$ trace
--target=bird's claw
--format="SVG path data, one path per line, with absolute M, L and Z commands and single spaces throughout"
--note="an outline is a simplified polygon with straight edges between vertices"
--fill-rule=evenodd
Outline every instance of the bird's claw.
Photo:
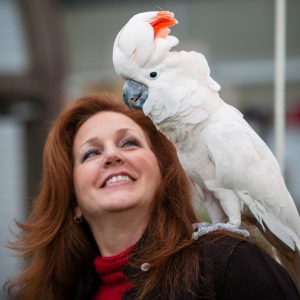
M 196 240 L 200 237 L 208 233 L 219 230 L 227 230 L 238 234 L 243 236 L 244 237 L 249 237 L 249 233 L 248 231 L 244 229 L 240 229 L 238 225 L 229 222 L 227 223 L 217 223 L 213 224 L 207 223 L 194 223 L 193 226 L 195 230 L 192 235 L 192 240 Z

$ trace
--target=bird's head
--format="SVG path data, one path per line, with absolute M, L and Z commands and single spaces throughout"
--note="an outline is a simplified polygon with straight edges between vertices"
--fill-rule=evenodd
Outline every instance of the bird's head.
M 116 72 L 126 79 L 123 89 L 123 94 L 124 100 L 129 107 L 141 110 L 148 97 L 148 91 L 150 84 L 159 77 L 160 73 L 159 69 L 169 53 L 170 49 L 179 43 L 177 38 L 169 35 L 171 26 L 178 24 L 173 13 L 168 11 L 154 11 L 150 12 L 140 13 L 132 17 L 128 22 L 121 30 L 117 36 L 114 44 L 113 53 L 113 61 Z
M 208 93 L 215 93 L 219 91 L 220 87 L 210 76 L 210 70 L 205 57 L 200 53 L 192 51 L 170 51 L 170 49 L 179 43 L 177 38 L 169 35 L 171 26 L 178 24 L 172 12 L 166 11 L 161 11 L 159 12 L 147 12 L 138 14 L 131 18 L 119 33 L 115 41 L 113 52 L 113 62 L 117 73 L 126 79 L 123 89 L 123 97 L 125 102 L 130 108 L 141 109 L 156 122 L 160 122 L 192 106 L 199 105 L 199 101 L 208 101 Z M 192 97 L 196 92 L 199 97 Z

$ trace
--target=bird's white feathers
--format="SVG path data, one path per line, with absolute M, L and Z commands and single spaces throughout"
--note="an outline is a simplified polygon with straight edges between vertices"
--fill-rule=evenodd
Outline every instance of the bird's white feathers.
M 114 66 L 117 73 L 122 76 L 125 74 L 130 73 L 134 76 L 135 70 L 138 74 L 142 68 L 150 68 L 161 62 L 165 57 L 171 48 L 177 45 L 179 42 L 176 37 L 167 35 L 166 39 L 159 37 L 155 38 L 155 33 L 153 27 L 150 23 L 154 20 L 157 15 L 157 12 L 147 12 L 135 15 L 121 30 L 117 36 L 114 44 L 113 57 Z
M 155 33 L 150 23 L 158 12 L 137 14 L 127 23 L 117 36 L 114 46 L 113 55 L 114 66 L 118 74 L 144 84 L 148 87 L 148 98 L 143 107 L 144 113 L 150 117 L 154 123 L 176 146 L 179 157 L 187 173 L 203 192 L 207 209 L 214 222 L 223 221 L 224 212 L 232 223 L 240 224 L 243 206 L 247 206 L 263 228 L 267 227 L 275 235 L 293 250 L 300 247 L 300 218 L 294 203 L 286 187 L 276 160 L 267 146 L 246 122 L 239 111 L 222 100 L 219 95 L 220 85 L 211 78 L 208 64 L 204 56 L 198 52 L 174 51 L 169 50 L 178 43 L 177 38 L 170 36 L 155 38 Z M 154 80 L 148 75 L 154 70 L 158 75 Z

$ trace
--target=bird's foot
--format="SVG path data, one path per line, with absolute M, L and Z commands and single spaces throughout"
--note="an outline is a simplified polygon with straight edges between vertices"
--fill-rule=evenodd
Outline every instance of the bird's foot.
M 196 240 L 200 237 L 208 233 L 219 230 L 227 230 L 238 234 L 243 236 L 244 237 L 249 237 L 249 233 L 247 230 L 239 228 L 239 225 L 228 222 L 226 223 L 217 223 L 213 224 L 207 223 L 194 223 L 193 226 L 195 230 L 192 235 L 192 239 Z

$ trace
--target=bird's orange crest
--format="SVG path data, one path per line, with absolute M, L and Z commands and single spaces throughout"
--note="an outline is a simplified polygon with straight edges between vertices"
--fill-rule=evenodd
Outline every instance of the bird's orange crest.
M 178 23 L 173 14 L 169 11 L 159 11 L 157 14 L 150 23 L 152 26 L 154 30 L 154 36 L 155 38 L 159 37 L 166 38 L 168 35 L 170 31 L 169 27 L 170 27 L 177 24 Z

